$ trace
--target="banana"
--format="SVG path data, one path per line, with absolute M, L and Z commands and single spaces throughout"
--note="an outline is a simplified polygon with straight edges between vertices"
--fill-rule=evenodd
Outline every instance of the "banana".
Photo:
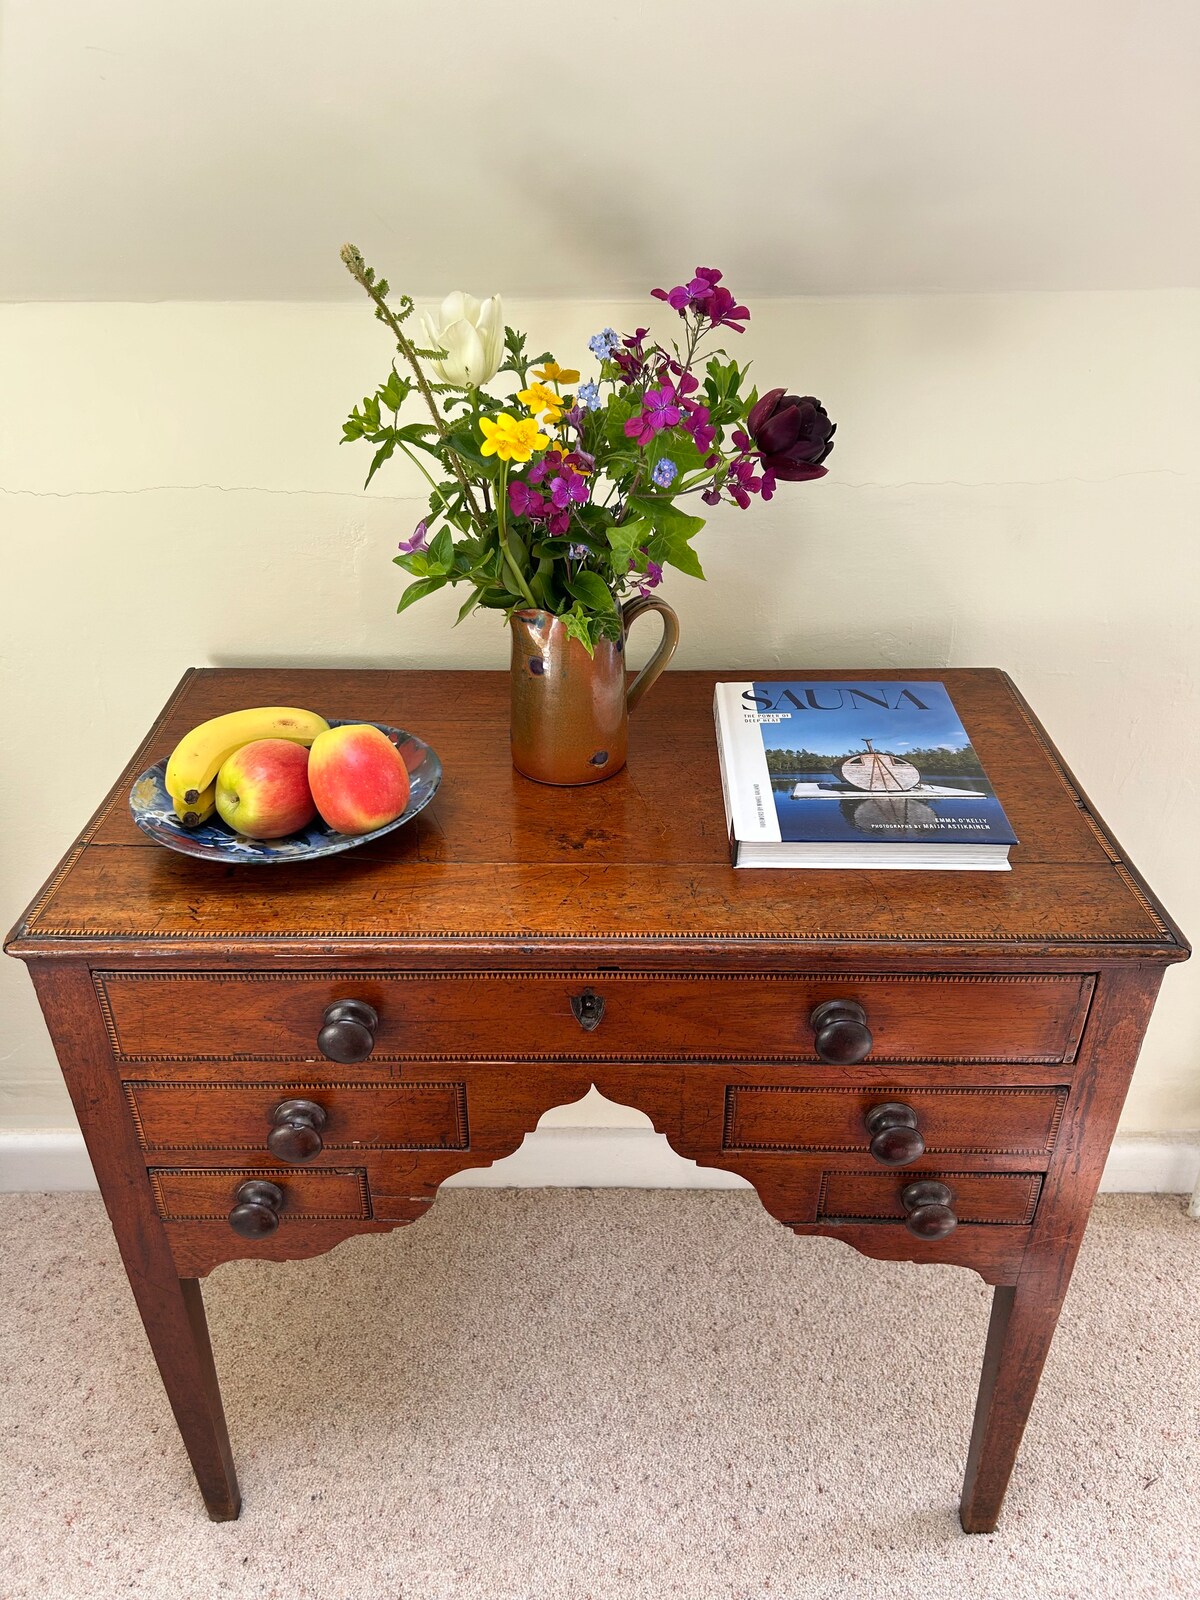
M 193 806 L 212 782 L 226 758 L 247 743 L 264 738 L 280 738 L 308 746 L 329 727 L 324 719 L 309 711 L 287 707 L 265 707 L 231 712 L 211 719 L 196 727 L 179 742 L 167 763 L 165 782 L 167 790 L 175 801 Z
M 172 797 L 175 813 L 182 825 L 187 828 L 196 828 L 208 821 L 215 811 L 215 782 L 206 787 L 195 803 L 190 805 L 183 800 Z

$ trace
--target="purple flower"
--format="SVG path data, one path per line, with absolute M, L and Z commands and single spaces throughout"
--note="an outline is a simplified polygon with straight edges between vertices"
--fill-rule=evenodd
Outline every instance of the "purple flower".
M 590 553 L 587 545 L 577 543 L 569 546 L 568 555 L 570 559 L 580 562 L 586 561 Z
M 683 425 L 693 438 L 697 451 L 703 454 L 710 451 L 715 441 L 716 433 L 715 427 L 711 424 L 709 408 L 693 404 L 689 406 L 688 414 L 683 420 Z
M 654 435 L 666 428 L 678 425 L 683 415 L 674 386 L 664 382 L 661 387 L 648 390 L 643 401 L 644 409 L 628 419 L 624 425 L 624 433 L 644 448 Z
M 552 511 L 547 522 L 548 531 L 553 535 L 560 536 L 568 531 L 570 519 L 570 513 L 568 509 Z
M 550 493 L 551 501 L 556 510 L 568 508 L 572 502 L 579 504 L 586 502 L 588 495 L 587 485 L 583 478 L 572 472 L 567 472 L 553 478 L 550 485 Z
M 589 411 L 594 411 L 600 409 L 601 403 L 598 385 L 590 380 L 580 384 L 577 396 L 579 403 Z
M 409 554 L 424 550 L 427 546 L 427 538 L 428 532 L 426 520 L 422 519 L 417 525 L 412 536 L 409 540 L 399 542 L 398 548 L 401 552 Z
M 669 488 L 677 475 L 678 469 L 675 462 L 668 458 L 662 456 L 652 470 L 652 481 L 661 488 Z
M 649 594 L 651 590 L 661 584 L 663 576 L 663 570 L 661 565 L 647 558 L 645 572 L 640 575 L 641 580 L 638 586 L 640 594 L 645 595 Z
M 744 322 L 750 319 L 748 308 L 737 304 L 732 293 L 720 285 L 722 274 L 715 269 L 698 267 L 695 276 L 685 285 L 678 285 L 670 290 L 654 289 L 651 295 L 667 302 L 682 316 L 686 316 L 689 308 L 693 308 L 699 318 L 708 319 L 712 328 L 726 326 L 737 332 L 744 332 Z
M 607 327 L 589 340 L 589 349 L 601 360 L 610 358 L 618 344 L 618 335 L 612 327 Z
M 532 492 L 524 480 L 514 480 L 508 484 L 508 495 L 510 511 L 517 517 L 527 516 L 533 518 L 541 516 L 545 509 L 545 502 L 542 496 Z
M 751 496 L 761 489 L 764 479 L 753 470 L 759 464 L 756 457 L 747 454 L 730 464 L 726 486 L 729 492 L 740 508 L 745 509 L 749 506 Z

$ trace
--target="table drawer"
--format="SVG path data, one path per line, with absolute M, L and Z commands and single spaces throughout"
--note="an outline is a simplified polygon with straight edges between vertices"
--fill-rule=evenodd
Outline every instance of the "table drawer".
M 288 1153 L 287 1138 L 275 1153 L 285 1160 L 308 1160 L 323 1150 L 368 1149 L 445 1150 L 469 1147 L 465 1083 L 460 1082 L 366 1085 L 297 1080 L 280 1082 L 208 1083 L 130 1081 L 124 1086 L 143 1147 L 149 1151 L 180 1149 L 243 1149 L 268 1151 L 268 1136 L 286 1133 L 288 1102 L 317 1107 L 321 1115 L 308 1139 L 315 1147 L 298 1156 Z M 302 1113 L 297 1120 L 301 1127 L 313 1121 Z
M 337 1000 L 359 999 L 378 1013 L 370 1059 L 380 1061 L 420 1058 L 528 1058 L 702 1056 L 818 1059 L 810 1014 L 824 1000 L 853 1000 L 864 1008 L 872 1037 L 871 1060 L 1054 1062 L 1073 1060 L 1093 985 L 1089 975 L 921 977 L 787 975 L 775 976 L 701 976 L 611 973 L 460 975 L 338 972 L 294 974 L 96 972 L 98 996 L 117 1060 L 317 1060 L 324 1009 Z
M 220 1169 L 151 1168 L 150 1177 L 158 1211 L 168 1221 L 199 1220 L 228 1221 L 243 1185 L 252 1180 L 264 1180 L 282 1190 L 283 1202 L 278 1211 L 278 1221 L 313 1219 L 368 1219 L 371 1215 L 369 1192 L 365 1171 L 358 1169 L 312 1169 L 293 1172 L 272 1168 Z
M 928 1089 L 902 1086 L 832 1089 L 737 1084 L 726 1088 L 723 1149 L 790 1152 L 843 1151 L 871 1153 L 873 1138 L 879 1138 L 882 1165 L 905 1165 L 921 1156 L 920 1142 L 929 1154 L 956 1153 L 1009 1155 L 1042 1159 L 1052 1151 L 1067 1099 L 1066 1087 L 1045 1087 Z M 889 1106 L 911 1114 L 891 1117 L 904 1133 L 908 1124 L 919 1135 L 910 1154 L 887 1147 Z M 883 1118 L 867 1125 L 873 1110 Z
M 828 1171 L 822 1176 L 817 1215 L 818 1221 L 828 1222 L 877 1220 L 890 1222 L 905 1219 L 909 1214 L 902 1197 L 906 1188 L 923 1179 L 945 1185 L 950 1191 L 950 1204 L 959 1224 L 1025 1225 L 1033 1221 L 1043 1178 L 1037 1173 L 983 1174 L 921 1171 L 919 1176 L 911 1174 L 840 1171 Z

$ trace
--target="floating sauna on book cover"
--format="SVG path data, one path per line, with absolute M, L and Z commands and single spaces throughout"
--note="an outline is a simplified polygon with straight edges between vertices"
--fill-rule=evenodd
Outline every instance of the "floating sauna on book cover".
M 943 684 L 935 681 L 853 681 L 721 683 L 716 687 L 715 710 L 724 800 L 735 866 L 1008 870 L 1008 848 L 1018 841 Z

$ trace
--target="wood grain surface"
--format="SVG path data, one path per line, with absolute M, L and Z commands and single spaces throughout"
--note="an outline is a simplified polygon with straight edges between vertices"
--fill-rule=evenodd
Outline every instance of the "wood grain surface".
M 99 952 L 150 938 L 159 952 L 209 943 L 261 953 L 298 941 L 360 945 L 376 955 L 404 946 L 561 941 L 582 945 L 679 944 L 709 940 L 852 946 L 1021 944 L 1032 952 L 1093 950 L 1179 960 L 1187 949 L 1162 909 L 1121 856 L 1003 673 L 984 669 L 798 675 L 934 678 L 945 683 L 1021 841 L 1010 873 L 735 871 L 729 866 L 711 711 L 716 672 L 667 672 L 632 721 L 629 767 L 610 782 L 572 791 L 541 786 L 514 773 L 507 748 L 508 674 L 198 670 L 189 674 L 58 872 L 15 931 L 14 953 Z M 145 838 L 133 825 L 126 802 L 131 779 L 198 721 L 231 708 L 281 701 L 280 695 L 331 716 L 384 721 L 417 733 L 439 751 L 446 775 L 437 799 L 409 827 L 343 857 L 272 868 L 218 866 L 173 854 Z

